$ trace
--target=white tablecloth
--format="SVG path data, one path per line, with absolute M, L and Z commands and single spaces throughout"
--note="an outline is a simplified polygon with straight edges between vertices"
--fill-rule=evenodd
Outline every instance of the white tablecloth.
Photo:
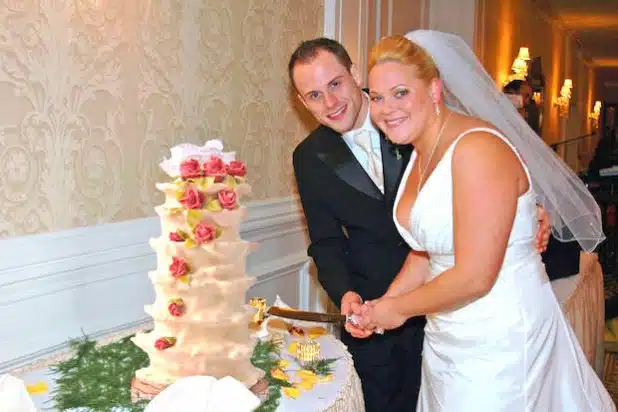
M 552 286 L 555 294 L 562 307 L 566 317 L 570 323 L 589 362 L 594 367 L 598 374 L 602 374 L 603 363 L 604 309 L 604 288 L 602 268 L 598 261 L 596 254 L 581 252 L 580 257 L 580 270 L 578 274 L 565 278 L 553 281 Z

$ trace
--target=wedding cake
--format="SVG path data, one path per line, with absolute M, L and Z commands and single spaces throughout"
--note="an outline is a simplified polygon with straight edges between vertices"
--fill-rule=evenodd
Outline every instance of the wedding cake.
M 253 280 L 246 275 L 245 262 L 252 245 L 239 236 L 239 227 L 247 212 L 240 201 L 251 190 L 245 180 L 246 169 L 244 163 L 235 159 L 234 153 L 224 152 L 222 142 L 212 139 L 202 147 L 184 144 L 171 148 L 171 158 L 163 161 L 160 166 L 171 178 L 170 182 L 157 184 L 156 188 L 165 194 L 165 202 L 155 209 L 161 220 L 161 236 L 150 240 L 151 247 L 157 252 L 157 267 L 149 274 L 156 296 L 153 303 L 144 309 L 152 318 L 155 326 L 150 332 L 137 334 L 132 341 L 147 353 L 150 361 L 149 366 L 136 372 L 135 380 L 139 384 L 161 389 L 186 376 L 204 375 L 219 378 L 230 376 L 250 387 L 263 376 L 263 372 L 251 365 L 250 359 L 255 342 L 250 336 L 248 325 L 254 312 L 245 305 L 247 290 Z

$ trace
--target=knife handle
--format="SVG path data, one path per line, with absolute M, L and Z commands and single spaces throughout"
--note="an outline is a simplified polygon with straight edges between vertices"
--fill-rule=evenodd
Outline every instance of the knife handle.
M 356 326 L 359 326 L 359 317 L 355 314 L 351 314 L 353 315 L 346 315 L 346 322 L 349 322 Z M 374 330 L 374 333 L 381 335 L 384 334 L 384 329 L 378 328 Z

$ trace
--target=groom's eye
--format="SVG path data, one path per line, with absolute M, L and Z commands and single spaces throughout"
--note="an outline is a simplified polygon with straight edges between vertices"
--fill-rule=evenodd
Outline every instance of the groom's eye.
M 333 81 L 330 85 L 331 85 L 331 88 L 335 88 L 339 86 L 340 85 L 340 81 L 339 80 L 335 80 L 337 81 Z

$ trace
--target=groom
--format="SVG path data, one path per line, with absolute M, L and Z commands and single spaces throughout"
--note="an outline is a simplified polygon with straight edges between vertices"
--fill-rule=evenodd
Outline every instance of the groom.
M 289 63 L 289 77 L 299 99 L 321 125 L 296 147 L 293 156 L 294 171 L 311 241 L 308 252 L 318 268 L 318 279 L 332 300 L 340 306 L 342 314 L 350 314 L 366 300 L 382 297 L 402 266 L 410 250 L 399 234 L 394 224 L 392 211 L 397 188 L 412 150 L 411 146 L 397 147 L 390 144 L 374 126 L 369 117 L 369 98 L 361 88 L 361 78 L 344 47 L 336 41 L 320 38 L 302 42 L 291 56 Z M 420 382 L 424 318 L 413 318 L 399 328 L 382 335 L 374 335 L 363 339 L 371 334 L 348 323 L 341 338 L 354 358 L 354 365 L 361 380 L 367 412 L 402 412 L 415 411 Z M 545 243 L 550 230 L 546 218 L 539 238 Z

